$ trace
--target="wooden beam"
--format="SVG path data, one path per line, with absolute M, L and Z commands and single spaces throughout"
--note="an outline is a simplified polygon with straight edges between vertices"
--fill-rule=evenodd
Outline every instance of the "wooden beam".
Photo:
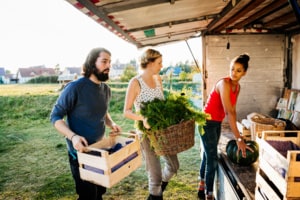
M 207 30 L 209 32 L 213 30 L 214 28 L 218 26 L 218 24 L 222 18 L 226 16 L 227 14 L 231 12 L 234 7 L 231 3 L 228 3 L 227 5 L 215 19 L 208 25 Z M 236 0 L 236 2 L 235 6 L 236 6 L 242 1 L 240 0 Z
M 266 14 L 271 12 L 282 6 L 287 6 L 288 4 L 286 0 L 277 0 L 263 8 L 259 11 L 255 13 L 251 16 L 247 18 L 243 21 L 239 23 L 237 23 L 234 27 L 237 29 L 241 29 L 245 27 L 245 26 L 258 19 Z
M 180 20 L 158 24 L 148 26 L 140 27 L 132 29 L 126 30 L 127 33 L 132 32 L 142 31 L 150 29 L 160 28 L 165 27 L 172 25 L 178 25 L 193 22 L 205 20 L 212 19 L 216 17 L 216 15 L 210 15 L 208 16 L 203 16 L 195 18 L 186 19 Z
M 266 0 L 254 0 L 256 1 L 252 1 L 245 6 L 245 7 L 232 17 L 228 20 L 215 29 L 215 31 L 219 32 L 227 28 L 232 24 L 234 23 L 241 18 L 246 15 L 247 15 L 248 12 L 254 9 L 259 6 L 259 5 L 265 1 Z
M 282 21 L 286 21 L 286 19 L 291 19 L 292 22 L 294 17 L 295 18 L 296 18 L 294 13 L 292 12 L 293 13 L 288 13 L 282 16 L 280 16 L 264 24 L 265 27 L 271 27 L 271 26 L 280 24 Z
M 170 4 L 174 4 L 175 2 L 175 0 L 171 1 L 169 0 L 150 0 L 146 1 L 141 1 L 143 2 L 135 1 L 137 2 L 131 1 L 124 1 L 113 3 L 108 4 L 100 7 L 108 13 L 121 12 L 133 9 L 136 9 L 144 7 L 148 7 L 160 4 L 166 4 L 166 3 Z M 176 0 L 177 1 L 179 0 Z

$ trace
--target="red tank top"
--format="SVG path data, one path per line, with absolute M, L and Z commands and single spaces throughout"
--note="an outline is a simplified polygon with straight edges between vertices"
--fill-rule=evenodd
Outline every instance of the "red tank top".
M 211 115 L 211 120 L 222 122 L 225 117 L 225 113 L 223 105 L 221 99 L 220 94 L 214 89 L 213 89 L 208 98 L 208 100 L 204 108 L 204 111 L 209 114 Z M 237 86 L 234 93 L 232 90 L 232 87 L 230 87 L 230 100 L 232 105 L 234 106 L 236 103 L 239 89 L 239 85 L 237 85 Z M 230 80 L 229 76 L 225 78 L 222 79 L 229 80 Z

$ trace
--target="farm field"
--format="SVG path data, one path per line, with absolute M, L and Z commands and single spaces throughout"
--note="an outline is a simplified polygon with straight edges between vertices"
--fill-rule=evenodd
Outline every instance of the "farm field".
M 14 85 L 0 85 L 0 178 L 0 199 L 14 200 L 18 199 L 76 199 L 74 185 L 69 168 L 67 155 L 64 138 L 53 128 L 49 121 L 49 115 L 53 105 L 59 94 L 60 85 L 56 84 L 18 84 Z M 192 200 L 197 199 L 198 171 L 200 162 L 199 149 L 199 135 L 195 134 L 195 146 L 186 151 L 179 154 L 180 164 L 180 169 L 178 173 L 170 182 L 164 194 L 164 199 L 177 200 Z M 144 165 L 138 169 L 115 186 L 107 190 L 103 200 L 117 200 L 146 199 L 148 194 L 147 187 L 147 177 Z M 132 121 L 124 119 L 122 112 L 125 93 L 125 89 L 112 89 L 113 98 L 111 103 L 110 112 L 114 120 L 122 127 L 123 131 L 129 131 L 134 129 Z

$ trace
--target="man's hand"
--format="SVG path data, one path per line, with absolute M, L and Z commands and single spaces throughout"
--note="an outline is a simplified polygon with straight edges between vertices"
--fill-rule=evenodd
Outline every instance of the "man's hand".
M 111 127 L 112 131 L 115 132 L 121 132 L 122 131 L 121 127 L 114 123 L 113 123 Z
M 84 137 L 78 135 L 74 135 L 73 137 L 72 135 L 72 142 L 74 149 L 80 152 L 84 152 L 86 146 L 88 146 L 88 143 Z

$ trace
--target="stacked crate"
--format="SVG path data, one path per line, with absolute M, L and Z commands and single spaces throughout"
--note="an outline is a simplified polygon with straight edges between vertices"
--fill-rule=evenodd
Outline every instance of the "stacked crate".
M 263 131 L 261 138 L 257 137 L 256 141 L 258 142 L 260 150 L 259 161 L 258 168 L 256 176 L 256 181 L 255 200 L 300 200 L 300 136 L 300 131 Z M 284 152 L 282 149 L 288 146 L 292 148 L 289 149 L 299 149 L 299 150 L 289 150 Z

